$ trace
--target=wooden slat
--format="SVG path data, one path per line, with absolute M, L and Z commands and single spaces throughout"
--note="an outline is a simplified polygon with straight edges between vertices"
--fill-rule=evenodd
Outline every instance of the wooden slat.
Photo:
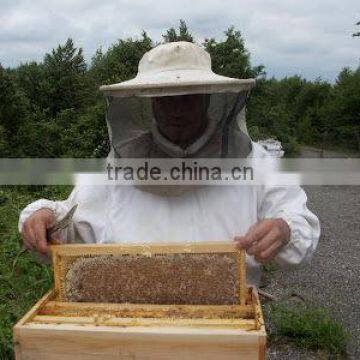
M 240 312 L 245 311 L 249 311 L 253 308 L 251 304 L 247 305 L 164 305 L 142 304 L 133 304 L 127 303 L 123 304 L 109 303 L 75 302 L 67 302 L 49 301 L 44 304 L 44 308 L 53 308 L 55 309 L 60 308 L 72 310 L 73 309 L 82 309 L 86 310 L 88 309 L 116 311 L 120 311 L 124 309 L 134 310 L 134 311 L 143 309 L 144 310 L 155 311 L 159 310 L 169 311 L 178 309 L 182 311 L 210 311 L 208 312 L 216 311 L 238 311 Z
M 239 284 L 240 282 L 239 291 L 239 295 L 240 305 L 245 305 L 246 301 L 247 292 L 246 277 L 246 260 L 245 251 L 241 251 L 237 250 L 238 254 L 238 264 L 237 268 L 238 274 L 237 273 Z
M 153 243 L 140 245 L 138 244 L 72 244 L 60 245 L 52 245 L 51 248 L 52 256 L 84 256 L 88 255 L 123 254 L 142 254 L 146 255 L 166 253 L 213 253 L 232 252 L 236 251 L 234 243 L 227 241 L 221 242 L 204 242 L 194 243 L 190 242 L 178 243 Z
M 255 320 L 257 324 L 257 329 L 262 331 L 265 332 L 265 324 L 262 310 L 259 298 L 258 293 L 255 287 L 251 287 L 250 289 L 251 295 L 251 301 L 254 311 Z
M 52 250 L 51 249 L 52 257 L 52 262 L 54 278 L 54 287 L 57 294 L 60 294 L 61 282 L 61 273 L 62 275 L 61 266 L 61 260 L 60 255 L 59 255 L 55 252 Z M 53 248 L 53 246 L 50 246 L 50 248 Z
M 186 318 L 254 318 L 254 309 L 252 305 L 201 305 L 197 306 L 191 305 L 163 305 L 119 304 L 97 303 L 87 303 L 61 302 L 51 301 L 38 311 L 38 315 L 54 315 L 79 316 L 97 313 L 100 314 L 112 314 L 121 317 L 142 317 L 163 318 L 167 317 Z
M 32 319 L 32 323 L 53 324 L 67 324 L 82 325 L 105 326 L 122 326 L 130 327 L 134 326 L 151 327 L 158 326 L 191 327 L 200 328 L 204 327 L 209 328 L 228 328 L 248 330 L 256 330 L 256 323 L 254 319 L 182 319 L 162 318 L 164 319 L 156 318 L 124 318 L 100 316 L 90 317 L 81 316 L 73 317 L 42 315 L 37 315 Z

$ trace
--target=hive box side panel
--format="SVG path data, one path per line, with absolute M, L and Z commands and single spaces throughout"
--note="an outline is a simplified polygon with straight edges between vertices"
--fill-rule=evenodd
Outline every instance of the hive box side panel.
M 96 327 L 82 327 L 71 325 L 38 325 L 32 324 L 17 327 L 14 331 L 14 339 L 17 345 L 16 360 L 40 360 L 44 359 L 55 360 L 108 360 L 113 359 L 136 360 L 148 360 L 152 359 L 165 360 L 175 359 L 193 360 L 244 359 L 242 360 L 261 359 L 264 353 L 261 347 L 263 340 L 262 332 L 253 331 L 249 332 L 238 330 L 210 330 L 188 329 L 158 328 L 139 328 L 127 329 Z

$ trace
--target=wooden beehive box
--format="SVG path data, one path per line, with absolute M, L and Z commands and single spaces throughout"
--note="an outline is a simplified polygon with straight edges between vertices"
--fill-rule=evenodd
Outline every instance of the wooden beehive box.
M 62 245 L 52 247 L 55 287 L 36 303 L 34 307 L 14 326 L 14 347 L 16 360 L 99 359 L 193 359 L 265 359 L 266 334 L 261 308 L 256 288 L 246 286 L 245 257 L 244 251 L 237 251 L 232 243 L 200 243 L 196 244 L 112 245 Z

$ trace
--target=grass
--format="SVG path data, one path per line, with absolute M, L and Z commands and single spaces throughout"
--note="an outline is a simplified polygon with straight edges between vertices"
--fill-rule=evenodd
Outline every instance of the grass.
M 274 340 L 280 339 L 290 341 L 301 347 L 312 349 L 321 349 L 332 355 L 342 355 L 346 354 L 346 347 L 350 336 L 341 324 L 333 318 L 328 310 L 323 308 L 316 308 L 303 304 L 288 305 L 280 304 L 271 306 L 269 313 L 270 321 L 274 329 L 271 335 Z
M 21 248 L 21 239 L 17 227 L 19 213 L 27 204 L 37 199 L 46 197 L 52 199 L 65 199 L 70 191 L 70 187 L 59 186 L 49 187 L 26 187 L 4 186 L 0 188 L 0 359 L 13 359 L 12 336 L 12 327 L 18 319 L 22 317 L 34 304 L 52 285 L 52 272 L 49 266 L 38 264 L 28 252 L 18 257 Z

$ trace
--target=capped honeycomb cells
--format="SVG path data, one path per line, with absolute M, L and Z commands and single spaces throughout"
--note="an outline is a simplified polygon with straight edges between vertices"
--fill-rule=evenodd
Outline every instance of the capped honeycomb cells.
M 79 302 L 137 303 L 141 304 L 214 305 L 227 305 L 238 304 L 239 297 L 238 292 L 239 285 L 237 277 L 237 258 L 230 253 L 212 253 L 208 254 L 196 253 L 177 253 L 175 254 L 158 254 L 150 256 L 132 254 L 122 255 L 100 255 L 78 258 L 70 265 L 65 278 L 64 289 L 66 301 Z

